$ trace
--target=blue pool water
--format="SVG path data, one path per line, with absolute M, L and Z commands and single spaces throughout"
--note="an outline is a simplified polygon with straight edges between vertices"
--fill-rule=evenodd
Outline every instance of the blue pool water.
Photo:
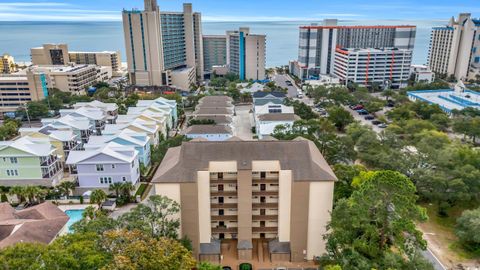
M 67 223 L 68 232 L 71 232 L 71 229 L 70 229 L 72 225 L 83 218 L 82 213 L 83 215 L 84 210 L 82 209 L 80 210 L 66 210 L 65 212 L 69 217 L 69 219 Z

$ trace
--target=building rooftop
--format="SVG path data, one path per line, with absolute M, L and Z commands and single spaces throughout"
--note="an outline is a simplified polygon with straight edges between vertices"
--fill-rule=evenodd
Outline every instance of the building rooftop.
M 231 109 L 223 107 L 215 107 L 217 108 L 212 107 L 206 108 L 200 108 L 202 107 L 195 109 L 194 115 L 232 115 L 233 113 Z
M 130 163 L 135 160 L 139 152 L 135 150 L 134 147 L 124 146 L 120 146 L 117 144 L 110 144 L 110 143 L 100 148 L 94 148 L 87 150 L 75 151 L 71 151 L 67 159 L 66 164 L 74 165 L 78 163 L 91 158 L 100 154 L 103 154 L 114 158 L 118 160 L 123 162 Z M 94 162 L 99 162 L 98 160 Z
M 461 110 L 470 107 L 480 109 L 480 93 L 470 90 L 456 91 L 452 89 L 442 89 L 438 90 L 428 90 L 410 91 L 406 94 L 412 99 L 420 100 L 432 104 L 436 104 L 440 106 L 444 111 L 449 112 L 453 110 Z
M 198 116 L 194 116 L 193 119 L 200 120 L 208 120 L 208 119 L 212 120 L 218 125 L 227 124 L 227 125 L 232 123 L 232 119 L 230 116 L 224 115 L 202 115 Z
M 300 117 L 292 113 L 266 113 L 268 114 L 263 114 L 258 116 L 258 119 L 261 121 L 296 121 L 301 119 Z
M 391 48 L 337 48 L 336 51 L 344 54 L 355 53 L 391 53 L 396 51 L 401 52 L 406 52 L 410 51 L 411 52 L 412 50 L 405 49 L 401 49 L 395 48 L 389 47 Z
M 230 134 L 233 132 L 232 131 L 230 127 L 226 125 L 192 125 L 186 129 L 186 134 Z
M 61 232 L 69 219 L 69 217 L 55 205 L 49 202 L 44 202 L 44 203 L 22 210 L 17 211 L 7 203 L 0 203 L 0 249 L 13 245 L 20 242 L 38 242 L 48 244 L 54 240 L 57 235 Z
M 47 138 L 36 138 L 25 136 L 27 137 L 21 137 L 16 140 L 10 141 L 0 141 L 0 151 L 8 147 L 11 147 L 26 153 L 36 156 L 48 156 L 54 153 L 55 148 L 50 142 Z M 9 155 L 2 154 L 4 157 Z M 12 156 L 18 156 L 17 154 Z
M 261 98 L 265 97 L 269 95 L 279 98 L 285 98 L 286 96 L 286 94 L 281 92 L 256 92 L 253 94 L 253 98 Z
M 293 181 L 334 181 L 337 179 L 333 172 L 313 142 L 302 138 L 299 138 L 292 141 L 240 141 L 236 140 L 219 142 L 209 141 L 195 141 L 185 142 L 179 147 L 170 148 L 153 178 L 152 182 L 161 183 L 194 182 L 197 180 L 197 172 L 208 170 L 210 161 L 237 161 L 237 170 L 252 170 L 252 161 L 278 160 L 282 170 L 292 170 Z

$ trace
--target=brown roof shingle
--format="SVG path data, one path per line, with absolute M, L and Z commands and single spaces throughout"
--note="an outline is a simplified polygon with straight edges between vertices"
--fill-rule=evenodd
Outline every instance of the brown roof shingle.
M 232 130 L 226 125 L 192 125 L 186 129 L 186 134 L 231 134 Z
M 237 168 L 240 170 L 252 170 L 252 161 L 271 160 L 279 160 L 282 170 L 292 170 L 293 181 L 335 181 L 336 177 L 314 143 L 308 140 L 278 141 L 240 141 L 234 140 L 220 142 L 210 141 L 192 141 L 183 143 L 182 146 L 170 148 L 152 180 L 152 182 L 160 183 L 179 182 L 195 182 L 197 178 L 197 172 L 208 170 L 210 161 L 237 161 Z
M 22 210 L 16 211 L 7 203 L 0 204 L 0 210 L 4 214 L 3 210 L 9 211 L 7 215 L 0 215 L 0 249 L 21 242 L 38 242 L 48 244 L 53 240 L 64 227 L 69 219 L 69 217 L 55 205 L 49 202 L 44 202 L 44 203 Z

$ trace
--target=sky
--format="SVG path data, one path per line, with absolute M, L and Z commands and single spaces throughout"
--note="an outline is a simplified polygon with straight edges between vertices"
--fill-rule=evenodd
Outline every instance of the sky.
M 157 0 L 161 10 L 170 11 L 180 11 L 184 2 L 192 2 L 194 11 L 202 12 L 202 21 L 312 21 L 327 18 L 335 18 L 343 20 L 445 20 L 462 12 L 468 12 L 478 17 L 480 13 L 480 0 L 465 0 L 459 1 L 443 0 L 351 0 L 207 0 Z M 121 9 L 143 9 L 143 0 L 6 0 L 0 0 L 0 21 L 121 21 Z

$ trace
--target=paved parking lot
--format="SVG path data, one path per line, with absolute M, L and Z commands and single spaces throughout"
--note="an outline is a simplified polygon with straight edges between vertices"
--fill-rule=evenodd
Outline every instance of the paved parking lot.
M 287 77 L 287 75 L 281 74 L 276 74 L 274 75 L 273 75 L 272 79 L 275 83 L 277 85 L 283 88 L 288 88 L 288 91 L 287 96 L 292 98 L 297 96 L 297 87 L 294 85 L 291 86 L 287 85 L 285 81 L 289 80 L 290 81 L 291 81 L 293 85 L 294 81 Z

